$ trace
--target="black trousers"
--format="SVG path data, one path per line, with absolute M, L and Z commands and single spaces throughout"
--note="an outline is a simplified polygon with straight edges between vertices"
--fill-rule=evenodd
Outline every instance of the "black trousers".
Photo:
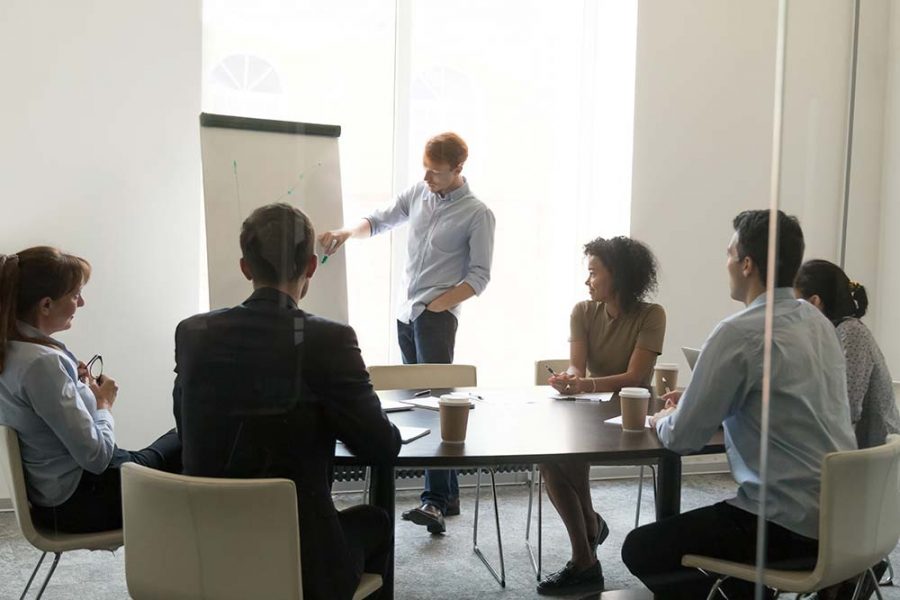
M 151 468 L 171 472 L 181 472 L 181 443 L 174 428 L 156 440 L 147 448 L 137 451 L 130 451 L 116 448 L 109 466 L 100 475 L 83 471 L 79 484 L 72 496 L 60 505 L 53 507 L 32 506 L 32 518 L 38 526 L 60 532 L 75 533 L 86 533 L 118 529 L 122 527 L 121 486 L 120 466 L 128 461 Z
M 705 576 L 695 569 L 680 566 L 684 554 L 697 554 L 751 564 L 756 563 L 757 516 L 726 503 L 721 503 L 687 512 L 631 531 L 623 544 L 622 557 L 625 564 L 655 595 L 658 600 L 693 600 L 705 598 L 716 578 Z M 818 540 L 808 538 L 769 522 L 767 528 L 767 567 L 789 570 L 805 570 L 814 568 L 818 552 Z M 727 580 L 722 587 L 730 600 L 753 599 L 754 584 L 737 580 Z
M 383 575 L 386 569 L 393 543 L 393 532 L 390 520 L 386 511 L 378 507 L 369 505 L 358 505 L 339 512 L 338 518 L 351 558 L 355 572 L 361 574 L 365 572 Z M 369 598 L 378 598 L 376 594 Z

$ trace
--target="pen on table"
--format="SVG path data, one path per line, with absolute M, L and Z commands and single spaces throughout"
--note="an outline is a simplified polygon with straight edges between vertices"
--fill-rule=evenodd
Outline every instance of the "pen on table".
M 432 389 L 426 389 L 415 393 L 413 397 L 421 397 L 428 396 L 432 393 Z
M 324 264 L 327 260 L 329 256 L 334 250 L 334 249 L 337 244 L 339 240 L 333 238 L 326 252 L 321 259 L 321 264 Z

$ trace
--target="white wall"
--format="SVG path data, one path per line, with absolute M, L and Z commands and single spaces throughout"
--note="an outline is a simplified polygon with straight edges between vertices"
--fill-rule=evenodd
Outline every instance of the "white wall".
M 3 138 L 0 147 L 0 194 L 3 216 L 0 226 L 0 252 L 11 253 L 34 244 L 51 244 L 85 257 L 94 265 L 94 275 L 85 290 L 86 306 L 77 314 L 73 329 L 60 336 L 79 357 L 101 352 L 107 372 L 119 382 L 120 392 L 114 411 L 119 444 L 127 448 L 139 447 L 174 425 L 171 408 L 174 327 L 180 319 L 197 311 L 201 187 L 199 139 L 201 19 L 200 0 L 83 0 L 71 3 L 48 0 L 5 0 L 0 11 L 0 66 L 5 82 L 0 99 Z
M 895 380 L 900 380 L 900 290 L 900 171 L 897 167 L 900 162 L 900 76 L 900 5 L 896 2 L 890 2 L 886 97 L 885 102 L 883 171 L 881 235 L 881 250 L 879 264 L 879 286 L 877 296 L 872 298 L 879 325 L 876 334 Z
M 669 319 L 663 359 L 680 362 L 687 373 L 679 348 L 683 345 L 699 345 L 719 320 L 742 307 L 729 299 L 724 253 L 732 232 L 731 219 L 741 210 L 769 206 L 776 22 L 776 0 L 756 2 L 722 2 L 718 0 L 642 0 L 639 7 L 632 207 L 632 235 L 649 243 L 661 262 L 659 302 L 666 308 Z M 807 240 L 807 255 L 837 259 L 842 197 L 842 179 L 850 30 L 850 3 L 839 0 L 791 2 L 789 16 L 783 158 L 782 209 L 801 218 Z
M 878 297 L 880 288 L 879 259 L 881 248 L 879 232 L 884 208 L 882 195 L 885 109 L 890 0 L 867 0 L 862 6 L 860 16 L 857 77 L 850 196 L 845 262 L 844 268 L 851 278 L 864 284 L 873 303 Z M 877 310 L 870 310 L 864 320 L 877 336 L 880 329 Z

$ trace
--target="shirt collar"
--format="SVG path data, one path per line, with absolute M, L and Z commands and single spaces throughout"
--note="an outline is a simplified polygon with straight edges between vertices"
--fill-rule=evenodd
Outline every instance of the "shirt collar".
M 281 307 L 296 311 L 299 307 L 292 297 L 277 289 L 269 287 L 262 287 L 255 290 L 251 296 L 243 304 L 250 304 L 259 302 L 276 303 Z
M 794 300 L 793 288 L 789 287 L 779 287 L 774 290 L 774 299 L 776 302 L 789 299 Z M 748 306 L 747 308 L 766 304 L 766 292 L 764 292 L 756 297 Z
M 463 177 L 463 184 L 458 188 L 449 193 L 444 196 L 438 195 L 438 198 L 444 201 L 454 201 L 465 196 L 469 194 L 469 186 L 467 181 L 465 177 Z
M 49 342 L 58 347 L 68 352 L 68 350 L 64 344 L 56 339 L 46 335 L 35 327 L 21 320 L 17 320 L 16 323 L 19 333 L 24 337 L 36 340 Z

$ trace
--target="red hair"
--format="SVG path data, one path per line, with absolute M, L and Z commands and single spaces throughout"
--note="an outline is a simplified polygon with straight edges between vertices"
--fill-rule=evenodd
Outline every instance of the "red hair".
M 468 147 L 464 140 L 458 135 L 452 132 L 446 132 L 437 135 L 428 140 L 425 147 L 424 156 L 433 162 L 438 163 L 442 162 L 450 165 L 451 169 L 454 169 L 465 162 L 468 156 Z

